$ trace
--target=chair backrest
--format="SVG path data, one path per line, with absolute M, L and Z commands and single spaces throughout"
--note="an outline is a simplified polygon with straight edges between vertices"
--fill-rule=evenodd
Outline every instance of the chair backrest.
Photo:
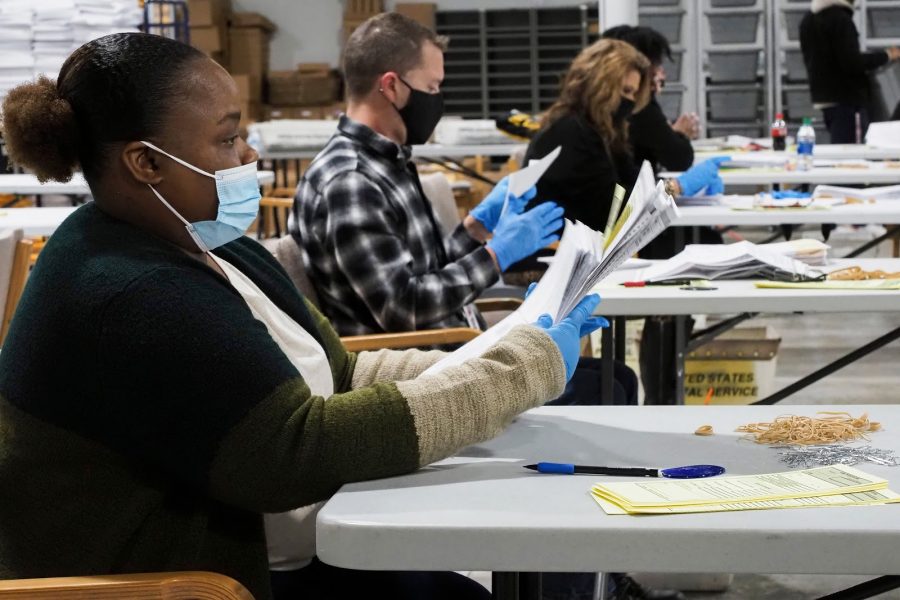
M 104 600 L 122 599 L 159 600 L 194 600 L 200 598 L 207 600 L 253 600 L 253 596 L 242 584 L 224 575 L 208 572 L 173 572 L 165 573 L 89 576 L 10 580 L 0 581 L 0 600 L 82 600 L 86 598 Z
M 293 198 L 286 198 L 267 196 L 260 199 L 260 212 L 257 221 L 257 235 L 258 239 L 266 239 L 274 237 L 280 237 L 287 233 L 287 224 L 293 204 Z
M 4 307 L 0 324 L 0 346 L 4 341 L 17 305 L 24 289 L 30 267 L 33 242 L 22 238 L 23 234 L 22 230 L 0 230 L 0 307 Z
M 437 172 L 422 175 L 420 179 L 423 190 L 433 209 L 437 220 L 446 232 L 451 232 L 458 226 L 461 220 L 456 202 L 450 182 L 443 173 Z
M 307 274 L 303 260 L 303 251 L 292 236 L 287 235 L 280 238 L 271 245 L 266 245 L 278 261 L 287 272 L 297 289 L 315 305 L 319 307 L 319 299 L 314 286 Z

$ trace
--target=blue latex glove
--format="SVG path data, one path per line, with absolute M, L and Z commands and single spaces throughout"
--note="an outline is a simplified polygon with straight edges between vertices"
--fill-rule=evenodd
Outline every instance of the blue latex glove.
M 470 215 L 479 221 L 489 232 L 493 232 L 500 218 L 503 206 L 509 191 L 509 185 L 508 176 L 504 176 L 496 185 L 486 197 L 474 208 L 470 211 Z M 522 212 L 527 202 L 534 198 L 536 194 L 536 187 L 533 186 L 520 197 L 511 197 L 507 210 L 518 214 Z
M 546 314 L 539 317 L 536 323 L 538 327 L 544 328 L 557 345 L 563 357 L 566 369 L 566 380 L 570 380 L 576 368 L 580 353 L 580 338 L 588 335 L 599 328 L 609 326 L 608 321 L 602 317 L 592 317 L 593 310 L 600 304 L 600 297 L 596 294 L 590 294 L 580 301 L 568 316 L 553 326 L 552 318 Z
M 693 196 L 705 189 L 708 195 L 721 194 L 724 190 L 724 185 L 718 173 L 719 167 L 722 163 L 732 160 L 730 156 L 721 156 L 708 159 L 692 167 L 677 178 L 682 192 L 682 196 Z
M 501 272 L 505 271 L 510 265 L 531 255 L 553 242 L 560 240 L 556 232 L 564 226 L 563 218 L 564 210 L 553 202 L 544 202 L 524 213 L 516 213 L 509 210 L 501 216 L 493 233 L 493 238 L 486 244 L 496 256 Z
M 773 199 L 788 199 L 809 198 L 812 194 L 809 192 L 804 192 L 796 190 L 784 190 L 780 191 L 772 191 L 771 195 Z

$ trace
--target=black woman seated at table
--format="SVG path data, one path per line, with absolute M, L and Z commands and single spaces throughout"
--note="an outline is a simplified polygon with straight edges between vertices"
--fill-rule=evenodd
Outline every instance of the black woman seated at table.
M 243 234 L 258 214 L 257 154 L 239 137 L 240 107 L 237 84 L 223 68 L 194 48 L 160 36 L 120 32 L 81 45 L 65 62 L 56 81 L 43 77 L 10 90 L 3 104 L 4 135 L 12 161 L 34 171 L 40 180 L 68 181 L 77 167 L 83 171 L 95 200 L 76 210 L 51 237 L 34 266 L 0 356 L 0 478 L 5 483 L 0 510 L 0 579 L 169 571 L 217 571 L 238 580 L 259 600 L 278 596 L 292 598 L 488 598 L 485 588 L 455 573 L 395 573 L 355 571 L 328 566 L 315 559 L 315 508 L 345 483 L 406 473 L 499 433 L 517 414 L 560 395 L 578 360 L 580 338 L 601 324 L 590 316 L 600 299 L 592 294 L 556 326 L 518 326 L 482 356 L 429 376 L 419 375 L 443 356 L 442 352 L 348 352 L 328 322 L 294 287 L 287 273 L 266 249 Z M 289 571 L 269 576 L 273 535 L 287 542 L 279 563 Z M 288 511 L 277 531 L 265 530 L 263 517 Z

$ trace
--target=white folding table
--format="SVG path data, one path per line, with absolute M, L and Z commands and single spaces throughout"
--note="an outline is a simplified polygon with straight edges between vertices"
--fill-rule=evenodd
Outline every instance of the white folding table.
M 900 160 L 900 147 L 894 148 L 882 148 L 860 144 L 816 144 L 814 148 L 814 158 L 838 160 L 852 160 L 856 159 L 873 160 Z M 737 150 L 710 150 L 701 146 L 701 149 L 695 152 L 695 162 L 701 162 L 710 157 L 726 155 L 738 160 L 745 156 L 763 156 L 775 159 L 796 159 L 796 149 L 783 151 L 761 150 L 757 151 Z
M 785 412 L 781 406 L 607 406 L 599 407 L 545 407 L 526 412 L 494 440 L 465 449 L 452 459 L 402 476 L 346 485 L 326 503 L 317 518 L 317 555 L 322 561 L 339 567 L 368 570 L 494 570 L 494 598 L 539 598 L 539 578 L 517 576 L 527 572 L 560 572 L 781 573 L 891 575 L 900 574 L 900 509 L 895 505 L 642 516 L 606 515 L 588 494 L 592 483 L 605 478 L 595 475 L 548 475 L 529 472 L 521 465 L 542 461 L 595 465 L 661 468 L 680 465 L 710 463 L 725 466 L 728 475 L 757 474 L 789 470 L 775 450 L 748 441 L 733 430 L 741 424 L 771 420 Z M 900 405 L 854 406 L 791 406 L 791 414 L 814 416 L 818 410 L 844 410 L 856 416 L 865 412 L 885 430 L 871 435 L 870 444 L 900 452 L 900 437 L 893 432 L 900 420 Z M 888 480 L 890 489 L 900 492 L 900 469 L 865 463 L 857 467 Z M 712 426 L 716 435 L 699 438 L 693 431 L 704 424 Z
M 78 208 L 74 207 L 44 207 L 38 208 L 26 207 L 24 208 L 16 208 L 0 209 L 0 229 L 22 229 L 25 236 L 50 236 L 68 216 Z
M 898 312 L 896 328 L 875 340 L 760 401 L 764 403 L 774 403 L 900 337 L 900 290 L 778 289 L 757 288 L 752 280 L 710 281 L 712 289 L 704 291 L 683 289 L 677 285 L 661 285 L 641 287 L 625 287 L 619 284 L 628 281 L 640 281 L 641 269 L 622 269 L 613 273 L 595 289 L 602 299 L 595 313 L 612 318 L 613 325 L 601 332 L 604 394 L 612 396 L 613 358 L 624 359 L 625 316 L 676 316 L 676 356 L 677 372 L 676 393 L 680 403 L 683 396 L 684 358 L 686 353 L 759 313 L 847 313 Z M 881 269 L 888 272 L 900 272 L 900 259 L 839 259 L 820 269 L 828 272 L 849 266 L 860 266 L 866 270 Z M 688 338 L 685 326 L 685 317 L 692 314 L 735 315 Z
M 40 183 L 35 175 L 29 174 L 0 174 L 0 194 L 33 195 L 60 195 L 87 196 L 91 193 L 86 181 L 81 173 L 76 173 L 68 183 L 49 181 L 45 183 Z M 258 178 L 260 186 L 272 185 L 275 179 L 273 171 L 258 171 Z
M 790 170 L 779 168 L 732 168 L 721 169 L 719 173 L 726 187 L 733 185 L 754 185 L 767 186 L 777 184 L 841 184 L 845 185 L 884 184 L 893 184 L 900 183 L 900 167 L 887 166 L 876 163 L 866 168 L 830 167 L 816 167 L 808 171 Z M 679 176 L 682 172 L 661 172 L 659 178 L 671 178 Z
M 693 242 L 699 242 L 698 227 L 724 225 L 736 227 L 759 226 L 842 224 L 858 225 L 863 224 L 900 225 L 900 197 L 893 199 L 876 201 L 872 203 L 839 205 L 826 209 L 796 209 L 736 210 L 724 205 L 703 206 L 695 205 L 679 205 L 679 216 L 673 221 L 672 226 L 693 228 Z M 900 231 L 900 227 L 890 227 L 885 233 L 853 250 L 848 256 L 857 256 L 886 240 L 896 236 Z M 682 230 L 676 230 L 677 246 L 681 248 Z M 776 233 L 767 241 L 773 241 L 783 233 Z

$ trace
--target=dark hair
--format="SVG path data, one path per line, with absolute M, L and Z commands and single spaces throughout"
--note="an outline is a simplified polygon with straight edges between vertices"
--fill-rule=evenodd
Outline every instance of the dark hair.
M 158 132 L 171 108 L 171 98 L 180 82 L 183 69 L 189 61 L 205 57 L 201 52 L 185 44 L 159 36 L 141 33 L 117 33 L 90 41 L 73 52 L 63 65 L 57 82 L 41 75 L 36 81 L 18 86 L 10 91 L 3 103 L 4 138 L 12 161 L 33 170 L 40 180 L 68 181 L 79 165 L 89 183 L 97 181 L 106 162 L 111 144 L 150 138 Z
M 343 71 L 348 95 L 352 98 L 359 98 L 369 93 L 378 77 L 389 71 L 394 71 L 402 75 L 420 64 L 422 47 L 427 42 L 431 42 L 442 50 L 446 50 L 448 39 L 444 36 L 440 36 L 412 19 L 398 13 L 389 12 L 377 15 L 367 20 L 354 30 L 345 45 L 343 57 Z
M 610 28 L 603 32 L 601 37 L 621 40 L 630 44 L 647 57 L 653 65 L 660 65 L 666 56 L 670 61 L 673 59 L 669 42 L 661 33 L 649 27 L 641 26 L 620 25 Z

